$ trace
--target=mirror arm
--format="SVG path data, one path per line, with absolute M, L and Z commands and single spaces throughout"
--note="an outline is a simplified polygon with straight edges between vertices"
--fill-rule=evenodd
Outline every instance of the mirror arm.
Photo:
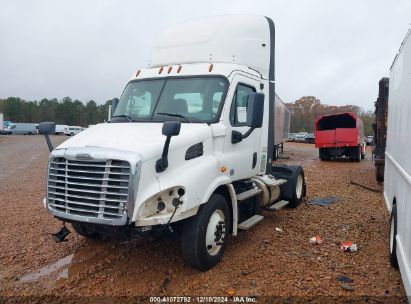
M 49 152 L 52 152 L 54 149 L 50 139 L 49 134 L 44 134 L 46 141 L 47 144 L 49 149 Z
M 231 141 L 234 145 L 235 144 L 242 141 L 242 140 L 246 138 L 253 132 L 255 128 L 253 127 L 252 127 L 244 134 L 241 133 L 241 132 L 234 130 L 232 132 L 232 136 Z
M 244 134 L 243 134 L 242 138 L 244 139 L 248 137 L 254 130 L 256 128 L 252 127 Z
M 161 158 L 156 161 L 156 172 L 158 173 L 162 172 L 166 170 L 168 166 L 168 153 L 171 136 L 167 136 L 163 149 L 162 155 Z

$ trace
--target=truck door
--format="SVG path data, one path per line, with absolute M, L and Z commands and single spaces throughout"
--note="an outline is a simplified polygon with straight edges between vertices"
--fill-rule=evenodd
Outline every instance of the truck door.
M 251 177 L 259 172 L 261 163 L 260 159 L 261 155 L 261 128 L 254 130 L 248 137 L 237 143 L 232 143 L 232 133 L 234 130 L 244 134 L 250 129 L 246 124 L 246 118 L 248 103 L 248 97 L 251 92 L 260 92 L 260 82 L 242 75 L 236 75 L 233 79 L 227 99 L 227 110 L 225 111 L 226 133 L 224 148 L 224 152 L 229 176 L 232 180 L 237 180 Z M 265 102 L 267 102 L 268 96 L 265 96 Z

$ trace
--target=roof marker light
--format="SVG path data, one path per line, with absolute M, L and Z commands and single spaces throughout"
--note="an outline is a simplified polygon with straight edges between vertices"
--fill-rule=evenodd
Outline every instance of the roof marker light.
M 182 68 L 182 67 L 180 64 L 177 69 L 177 73 L 181 73 L 180 72 Z
M 172 70 L 172 67 L 171 65 L 168 69 L 168 73 L 169 75 Z
M 160 67 L 159 72 L 159 74 L 161 74 L 163 70 L 163 67 Z
M 213 69 L 213 64 L 210 64 L 209 67 L 208 71 L 211 72 Z
M 135 77 L 137 78 L 139 75 L 141 71 L 142 70 L 138 70 L 136 73 Z

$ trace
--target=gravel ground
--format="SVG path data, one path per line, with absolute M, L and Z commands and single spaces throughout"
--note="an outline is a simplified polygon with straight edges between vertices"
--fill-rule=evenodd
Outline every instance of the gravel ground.
M 289 297 L 325 297 L 334 296 L 349 297 L 366 296 L 383 301 L 406 301 L 399 271 L 391 268 L 388 259 L 388 238 L 389 216 L 381 193 L 376 193 L 349 183 L 354 181 L 378 190 L 383 188 L 374 181 L 374 170 L 369 152 L 366 160 L 359 163 L 343 161 L 321 162 L 313 145 L 292 143 L 285 144 L 285 152 L 292 158 L 278 162 L 304 165 L 307 182 L 307 198 L 336 196 L 337 202 L 328 207 L 312 206 L 302 203 L 297 209 L 284 209 L 277 212 L 264 212 L 265 220 L 250 230 L 231 238 L 222 262 L 206 273 L 196 271 L 184 264 L 180 252 L 180 243 L 179 239 L 165 238 L 152 242 L 143 239 L 124 242 L 111 241 L 99 242 L 86 240 L 71 232 L 66 243 L 56 244 L 49 235 L 61 228 L 61 223 L 47 214 L 43 206 L 48 151 L 44 139 L 40 136 L 0 136 L 0 295 L 6 299 L 11 296 L 59 295 L 70 296 L 116 296 L 211 295 L 215 296 L 242 295 Z M 340 243 L 351 240 L 359 245 L 356 253 L 345 253 L 340 250 Z M 309 244 L 309 238 L 320 235 L 324 242 L 319 245 Z M 337 276 L 346 276 L 354 281 L 343 285 L 337 280 Z M 52 137 L 53 143 L 61 143 L 66 137 Z

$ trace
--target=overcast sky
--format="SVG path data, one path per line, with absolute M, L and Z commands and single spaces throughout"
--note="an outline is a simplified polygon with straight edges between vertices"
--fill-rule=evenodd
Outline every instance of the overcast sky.
M 92 99 L 99 103 L 120 95 L 126 83 L 137 68 L 147 66 L 150 49 L 162 28 L 189 19 L 213 15 L 247 13 L 263 14 L 272 18 L 276 26 L 276 88 L 279 95 L 287 102 L 291 102 L 303 96 L 314 95 L 324 103 L 337 105 L 354 104 L 370 110 L 377 96 L 379 79 L 389 75 L 389 68 L 411 23 L 411 0 L 344 0 L 273 0 L 261 1 L 249 0 L 165 1 L 65 0 L 33 1 L 11 0 L 0 0 L 0 98 L 16 96 L 29 100 L 68 96 L 84 101 Z

